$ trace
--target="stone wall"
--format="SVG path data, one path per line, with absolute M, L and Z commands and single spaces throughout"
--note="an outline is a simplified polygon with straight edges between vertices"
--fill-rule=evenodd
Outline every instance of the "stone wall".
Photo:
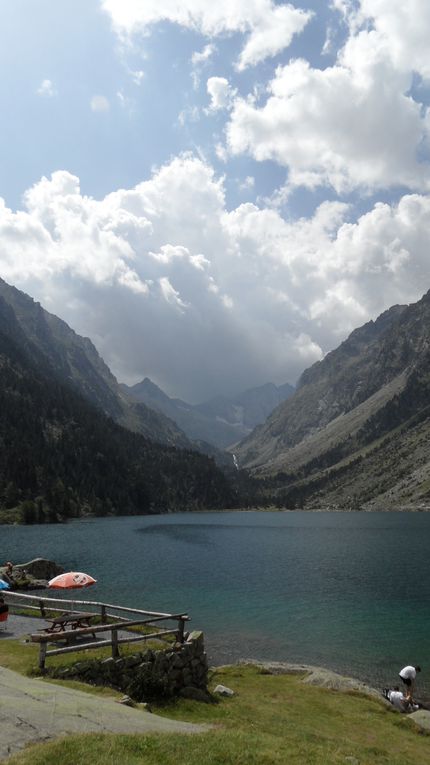
M 163 650 L 147 650 L 120 658 L 109 658 L 102 660 L 87 660 L 78 662 L 70 667 L 51 670 L 51 674 L 55 677 L 80 680 L 95 685 L 107 685 L 124 692 L 134 700 L 139 702 L 172 697 L 180 695 L 205 701 L 209 700 L 207 689 L 207 674 L 208 668 L 202 631 L 195 631 L 190 634 L 185 643 L 175 645 Z

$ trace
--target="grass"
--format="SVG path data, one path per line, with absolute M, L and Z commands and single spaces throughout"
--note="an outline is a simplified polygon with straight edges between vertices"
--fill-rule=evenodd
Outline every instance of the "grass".
M 32 676 L 41 674 L 38 668 L 39 654 L 39 644 L 31 643 L 24 643 L 20 640 L 0 640 L 0 666 L 16 671 L 24 675 Z M 111 647 L 105 648 L 91 649 L 63 655 L 48 657 L 46 666 L 48 671 L 58 667 L 67 667 L 81 661 L 100 659 L 111 657 Z M 150 640 L 141 643 L 121 646 L 121 656 L 133 655 L 137 650 L 160 650 L 160 641 Z M 82 683 L 74 683 L 74 687 L 78 687 L 85 690 L 92 690 L 92 686 Z M 61 681 L 58 678 L 57 682 L 70 686 L 71 681 Z
M 430 737 L 420 733 L 411 721 L 388 708 L 382 702 L 355 694 L 346 694 L 302 684 L 300 677 L 293 675 L 273 676 L 262 673 L 257 667 L 222 667 L 211 676 L 210 688 L 221 682 L 236 691 L 233 698 L 221 698 L 218 704 L 208 705 L 181 699 L 164 707 L 153 707 L 153 711 L 166 717 L 193 722 L 206 722 L 214 726 L 210 732 L 198 735 L 136 735 L 90 734 L 69 736 L 46 744 L 32 746 L 7 760 L 8 765 L 86 765 L 166 765 L 284 765 L 334 765 L 357 761 L 361 765 L 416 765 L 430 761 Z M 23 647 L 14 645 L 8 657 L 8 665 L 25 671 L 33 662 L 29 656 L 23 657 Z M 0 664 L 4 664 L 4 643 L 0 643 Z M 82 684 L 63 682 L 71 687 L 84 688 Z

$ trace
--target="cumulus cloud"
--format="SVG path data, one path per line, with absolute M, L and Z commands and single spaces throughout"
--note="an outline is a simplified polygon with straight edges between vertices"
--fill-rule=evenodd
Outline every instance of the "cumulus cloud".
M 404 186 L 413 191 L 427 191 L 430 183 L 430 165 L 429 109 L 416 87 L 417 74 L 425 81 L 430 77 L 430 62 L 427 43 L 430 32 L 430 5 L 424 0 L 407 0 L 399 8 L 387 0 L 333 0 L 332 7 L 340 12 L 348 24 L 349 34 L 333 65 L 326 68 L 313 67 L 304 59 L 293 60 L 277 69 L 263 94 L 250 94 L 248 98 L 236 97 L 226 131 L 226 151 L 233 155 L 248 154 L 258 161 L 272 160 L 289 169 L 289 188 L 331 186 L 339 195 L 355 189 L 366 192 Z
M 258 161 L 270 159 L 289 168 L 289 185 L 313 188 L 322 185 L 332 186 L 339 194 L 357 188 L 371 190 L 403 185 L 414 190 L 427 190 L 430 178 L 428 163 L 420 163 L 417 158 L 418 149 L 428 140 L 428 121 L 419 104 L 406 94 L 410 81 L 404 74 L 394 70 L 376 33 L 367 32 L 350 39 L 337 64 L 322 70 L 314 68 L 305 60 L 296 60 L 277 68 L 275 76 L 268 86 L 268 96 L 264 104 L 260 105 L 251 99 L 236 98 L 227 129 L 227 146 L 232 155 L 248 152 Z
M 349 0 L 334 0 L 334 4 L 348 22 L 353 33 L 357 32 L 360 27 L 368 28 L 370 23 L 380 39 L 385 41 L 390 56 L 395 67 L 406 72 L 415 71 L 427 80 L 430 76 L 430 63 L 428 53 L 428 39 L 430 27 L 430 6 L 427 0 L 406 0 L 398 5 L 388 0 L 360 0 L 356 3 Z
M 395 303 L 417 300 L 429 282 L 428 233 L 430 226 L 430 197 L 420 194 L 404 195 L 396 205 L 378 204 L 356 221 L 350 221 L 351 209 L 341 202 L 323 202 L 311 218 L 287 222 L 278 211 L 247 203 L 229 211 L 226 205 L 223 182 L 206 162 L 186 154 L 153 172 L 152 177 L 130 189 L 120 189 L 99 200 L 81 194 L 78 178 L 62 170 L 42 179 L 26 192 L 24 209 L 15 213 L 0 203 L 0 276 L 28 292 L 83 335 L 89 335 L 120 379 L 132 382 L 148 375 L 170 393 L 195 402 L 221 392 L 233 392 L 271 379 L 278 383 L 293 379 L 306 367 L 339 342 L 347 332 Z
M 232 99 L 234 98 L 235 92 L 231 87 L 228 80 L 226 78 L 214 76 L 207 80 L 207 91 L 211 99 L 209 110 L 214 111 L 228 109 L 232 103 Z
M 251 3 L 247 0 L 219 0 L 215 3 L 209 3 L 205 0 L 149 0 L 139 3 L 134 0 L 101 0 L 102 8 L 110 15 L 115 29 L 121 35 L 131 35 L 137 32 L 147 33 L 154 24 L 166 21 L 197 31 L 211 39 L 227 33 L 240 33 L 247 36 L 237 63 L 238 70 L 243 70 L 279 53 L 289 46 L 294 36 L 302 31 L 312 16 L 311 12 L 296 8 L 290 3 L 279 5 L 271 0 L 255 0 Z

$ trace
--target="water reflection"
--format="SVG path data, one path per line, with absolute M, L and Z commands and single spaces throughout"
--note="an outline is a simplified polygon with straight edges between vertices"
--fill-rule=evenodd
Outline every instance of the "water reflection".
M 211 537 L 213 533 L 213 527 L 202 524 L 198 526 L 187 524 L 170 524 L 168 525 L 157 525 L 142 527 L 135 529 L 135 533 L 139 534 L 159 536 L 175 541 L 183 542 L 187 544 L 211 547 L 214 547 L 214 541 Z

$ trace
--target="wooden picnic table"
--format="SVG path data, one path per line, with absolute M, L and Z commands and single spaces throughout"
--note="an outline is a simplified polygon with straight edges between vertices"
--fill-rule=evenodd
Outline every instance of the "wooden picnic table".
M 51 625 L 43 630 L 48 633 L 57 633 L 68 632 L 82 628 L 91 626 L 91 621 L 97 616 L 92 612 L 65 612 L 59 616 L 53 617 L 46 617 L 46 619 Z M 68 626 L 70 626 L 70 630 L 66 630 Z

